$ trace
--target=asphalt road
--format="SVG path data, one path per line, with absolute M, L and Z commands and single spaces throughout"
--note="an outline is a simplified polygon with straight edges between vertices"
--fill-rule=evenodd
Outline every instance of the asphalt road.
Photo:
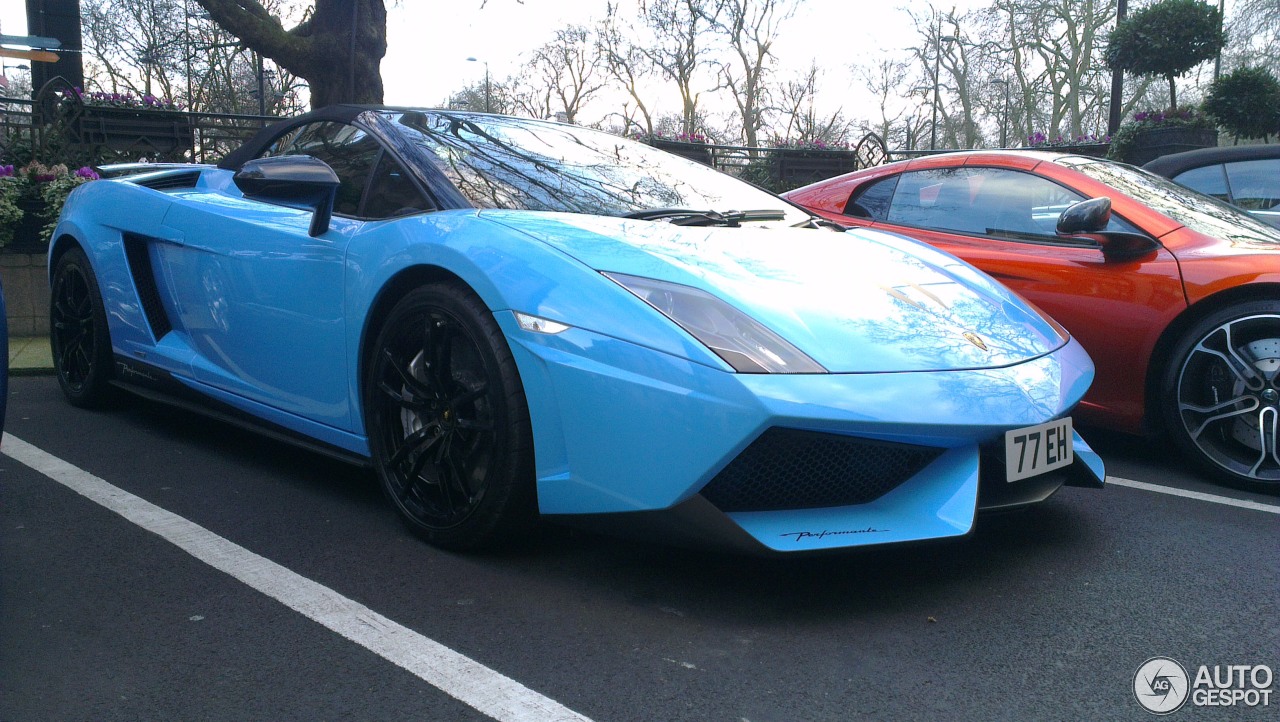
M 964 539 L 804 559 L 756 559 L 677 549 L 548 526 L 515 551 L 463 556 L 435 550 L 408 535 L 382 500 L 371 474 L 189 414 L 126 396 L 110 411 L 90 413 L 65 404 L 52 377 L 13 378 L 0 465 L 0 720 L 658 720 L 1154 720 L 1134 699 L 1134 674 L 1150 657 L 1170 656 L 1195 676 L 1200 665 L 1280 665 L 1280 499 L 1206 485 L 1163 446 L 1085 429 L 1114 477 L 1210 495 L 1194 499 L 1115 484 L 1104 490 L 1065 489 L 1036 510 L 982 519 L 977 531 Z M 1183 707 L 1168 719 L 1277 719 L 1278 698 L 1267 707 Z

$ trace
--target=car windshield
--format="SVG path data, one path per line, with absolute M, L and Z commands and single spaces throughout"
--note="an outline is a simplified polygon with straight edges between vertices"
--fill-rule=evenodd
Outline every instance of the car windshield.
M 1067 166 L 1112 187 L 1197 232 L 1239 244 L 1254 244 L 1272 248 L 1280 243 L 1280 230 L 1271 227 L 1243 211 L 1220 201 L 1138 168 L 1082 156 L 1070 156 L 1057 159 L 1057 163 Z
M 810 221 L 810 215 L 773 195 L 709 167 L 618 136 L 575 126 L 497 116 L 439 112 L 402 112 L 389 115 L 410 141 L 421 147 L 465 197 L 477 208 L 536 210 L 661 219 L 687 219 L 693 214 L 673 211 L 714 212 L 713 220 L 729 218 L 731 222 L 760 220 L 796 225 Z M 674 212 L 638 213 L 669 208 Z

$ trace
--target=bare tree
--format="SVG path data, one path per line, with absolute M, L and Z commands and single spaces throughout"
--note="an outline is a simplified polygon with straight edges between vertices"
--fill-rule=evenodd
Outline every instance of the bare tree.
M 481 80 L 467 85 L 461 89 L 452 93 L 444 104 L 446 108 L 466 109 L 504 114 L 515 113 L 519 104 L 515 101 L 517 81 L 509 78 L 502 81 L 493 79 Z
M 872 67 L 854 67 L 854 74 L 876 98 L 879 118 L 867 122 L 868 129 L 880 136 L 887 144 L 909 147 L 914 139 L 914 129 L 908 126 L 918 123 L 923 126 L 924 119 L 918 110 L 913 118 L 899 101 L 909 85 L 910 73 L 909 65 L 904 59 L 882 58 Z M 911 119 L 904 122 L 904 116 Z
M 1012 36 L 1018 25 L 1022 25 L 1026 49 L 1034 56 L 1040 71 L 1034 78 L 1039 92 L 1038 105 L 1050 109 L 1042 127 L 1051 133 L 1078 137 L 1099 126 L 1106 111 L 1109 95 L 1109 74 L 1101 60 L 1100 47 L 1116 16 L 1116 0 L 998 0 L 995 9 L 1004 13 Z M 1001 49 L 1012 54 L 1014 48 L 1010 45 Z
M 557 107 L 548 109 L 548 115 L 563 113 L 565 121 L 571 123 L 577 122 L 578 114 L 589 98 L 605 87 L 606 75 L 600 61 L 598 47 L 587 28 L 582 26 L 570 26 L 557 31 L 553 40 L 534 51 L 528 66 L 531 82 L 545 88 Z
M 184 101 L 193 110 L 228 113 L 288 113 L 300 108 L 299 91 L 305 86 L 296 76 L 260 59 L 203 13 L 191 11 L 197 5 L 181 0 L 85 0 L 82 9 L 85 44 L 85 62 L 89 77 L 100 90 Z M 291 9 L 285 0 L 262 0 L 271 12 L 287 17 Z
M 820 142 L 829 145 L 837 145 L 848 142 L 854 124 L 838 109 L 829 115 L 819 115 L 815 105 L 816 91 L 820 74 L 815 62 L 811 61 L 810 65 L 803 73 L 782 83 L 779 88 L 777 110 L 778 124 L 775 128 L 775 140 L 783 140 L 801 145 L 812 145 Z
M 709 19 L 710 24 L 725 40 L 732 55 L 732 60 L 718 64 L 718 71 L 724 87 L 729 90 L 741 120 L 742 138 L 748 147 L 757 147 L 759 131 L 764 127 L 768 92 L 767 79 L 777 59 L 771 50 L 783 23 L 794 15 L 798 0 L 717 0 L 715 12 Z
M 82 7 L 82 25 L 88 64 L 106 92 L 173 98 L 181 83 L 183 63 L 186 53 L 182 35 L 173 33 L 173 27 L 182 27 L 186 17 L 180 0 L 86 0 Z
M 972 88 L 981 45 L 969 36 L 965 25 L 972 20 L 971 14 L 957 15 L 954 10 L 944 13 L 931 6 L 927 15 L 907 11 L 915 25 L 920 44 L 910 49 L 919 66 L 922 76 L 927 78 L 931 119 L 930 137 L 943 147 L 972 148 L 980 142 L 980 126 L 977 116 L 981 109 L 975 103 Z
M 644 52 L 623 31 L 619 24 L 616 3 L 610 2 L 607 6 L 606 19 L 600 23 L 596 36 L 599 55 L 613 81 L 624 89 L 629 99 L 625 101 L 621 115 L 624 120 L 624 133 L 633 126 L 638 126 L 647 136 L 654 133 L 654 120 L 649 105 L 641 95 L 641 88 L 646 79 L 652 75 L 655 67 Z M 636 114 L 642 119 L 643 123 L 635 121 Z
M 1280 75 L 1280 53 L 1276 52 L 1280 45 L 1280 4 L 1273 0 L 1236 0 L 1233 6 L 1231 17 L 1226 21 L 1229 38 L 1226 55 L 1231 67 L 1252 66 L 1263 66 L 1276 75 Z
M 683 125 L 682 132 L 691 134 L 697 131 L 699 91 L 695 90 L 698 75 L 707 64 L 705 38 L 715 14 L 711 0 L 641 0 L 640 5 L 643 21 L 653 35 L 652 44 L 641 46 L 641 51 L 660 71 L 663 76 L 675 84 L 681 96 Z
M 274 15 L 258 0 L 195 0 L 208 12 L 214 21 L 237 37 L 244 45 L 307 81 L 310 87 L 313 108 L 340 102 L 382 103 L 383 85 L 380 72 L 380 63 L 386 52 L 386 10 L 383 0 L 314 0 L 309 14 L 287 31 L 278 16 Z

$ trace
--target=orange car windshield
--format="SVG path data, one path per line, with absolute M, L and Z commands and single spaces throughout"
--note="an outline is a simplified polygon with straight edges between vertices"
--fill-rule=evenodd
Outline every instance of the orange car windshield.
M 1239 244 L 1252 244 L 1270 248 L 1280 246 L 1280 230 L 1271 227 L 1242 210 L 1138 168 L 1087 157 L 1071 156 L 1054 161 L 1108 185 L 1197 232 Z

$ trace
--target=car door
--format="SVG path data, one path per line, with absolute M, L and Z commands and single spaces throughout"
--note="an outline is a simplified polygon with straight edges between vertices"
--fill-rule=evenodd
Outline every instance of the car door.
M 243 398 L 284 413 L 274 418 L 286 427 L 297 428 L 296 417 L 345 430 L 352 430 L 352 401 L 349 397 L 344 300 L 345 250 L 350 239 L 364 225 L 358 216 L 365 187 L 382 150 L 377 141 L 358 127 L 336 122 L 309 123 L 277 142 L 268 154 L 308 154 L 327 162 L 340 179 L 330 229 L 316 238 L 309 235 L 310 211 L 236 197 L 234 189 L 223 199 L 232 207 L 190 206 L 166 222 L 185 231 L 184 243 L 169 248 L 164 260 L 173 280 L 173 291 L 196 355 L 192 363 L 195 379 L 230 395 L 223 399 L 234 404 Z
M 1054 180 L 1027 171 L 993 167 L 957 166 L 910 171 L 879 180 L 856 191 L 846 211 L 871 217 L 874 227 L 900 232 L 941 248 L 973 264 L 1024 296 L 1064 325 L 1092 355 L 1098 375 L 1084 403 L 1090 407 L 1106 406 L 1108 418 L 1115 414 L 1133 424 L 1142 418 L 1142 385 L 1151 348 L 1170 315 L 1186 305 L 1175 258 L 1162 247 L 1149 257 L 1123 262 L 1108 260 L 1098 246 L 1058 237 L 1055 230 L 1058 217 L 1065 208 L 1086 196 Z M 1107 230 L 1143 232 L 1115 213 Z

